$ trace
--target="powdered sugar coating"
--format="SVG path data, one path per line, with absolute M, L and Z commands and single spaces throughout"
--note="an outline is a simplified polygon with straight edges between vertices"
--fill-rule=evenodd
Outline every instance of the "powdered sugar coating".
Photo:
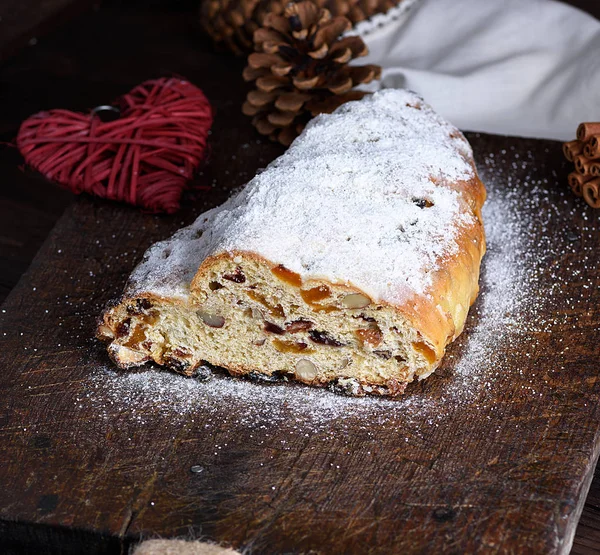
M 192 277 L 204 258 L 221 252 L 250 251 L 299 273 L 303 278 L 317 278 L 358 286 L 376 300 L 399 303 L 416 294 L 424 294 L 432 284 L 431 276 L 442 260 L 457 251 L 456 237 L 461 226 L 473 224 L 473 215 L 465 210 L 458 193 L 443 184 L 472 179 L 471 149 L 464 137 L 452 126 L 441 118 L 413 92 L 389 89 L 342 106 L 332 114 L 316 117 L 285 154 L 272 163 L 240 192 L 220 207 L 201 215 L 196 222 L 170 239 L 151 248 L 132 276 L 130 294 L 147 290 L 157 295 L 185 297 Z

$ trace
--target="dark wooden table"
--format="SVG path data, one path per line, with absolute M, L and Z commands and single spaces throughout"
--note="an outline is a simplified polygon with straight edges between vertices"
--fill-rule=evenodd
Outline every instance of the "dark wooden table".
M 89 12 L 50 35 L 40 37 L 35 46 L 27 48 L 0 65 L 0 140 L 8 141 L 13 138 L 21 120 L 30 114 L 45 108 L 64 106 L 82 110 L 105 102 L 146 78 L 174 72 L 186 75 L 205 89 L 209 97 L 229 94 L 221 88 L 241 86 L 229 78 L 220 79 L 220 67 L 227 68 L 229 75 L 232 66 L 241 70 L 243 62 L 224 55 L 212 57 L 210 65 L 206 65 L 206 58 L 199 58 L 196 52 L 209 48 L 190 15 L 190 6 L 184 2 L 173 5 L 143 4 L 122 6 L 107 3 L 97 10 Z M 0 195 L 0 299 L 5 298 L 24 272 L 56 221 L 73 199 L 70 194 L 48 184 L 32 172 L 20 170 L 21 158 L 14 149 L 4 147 L 0 153 L 1 186 Z M 600 553 L 600 473 L 597 472 L 585 505 L 574 542 L 573 554 Z M 250 175 L 249 168 L 265 164 L 282 150 L 277 145 L 265 145 L 261 152 L 263 158 L 232 169 L 232 182 L 226 187 L 241 185 Z M 600 9 L 595 2 L 579 1 L 578 5 L 599 16 Z M 239 111 L 238 102 L 233 100 L 221 106 L 221 110 Z M 113 538 L 107 537 L 101 548 L 118 548 Z M 46 533 L 31 526 L 25 531 L 33 537 L 38 534 L 42 537 Z M 41 510 L 50 510 L 55 500 L 48 498 L 42 504 Z M 246 140 L 251 143 L 257 139 L 249 125 Z M 101 203 L 97 214 L 107 213 Z M 227 194 L 214 194 L 213 201 Z M 89 541 L 81 531 L 81 542 Z M 231 99 L 240 97 L 239 90 Z

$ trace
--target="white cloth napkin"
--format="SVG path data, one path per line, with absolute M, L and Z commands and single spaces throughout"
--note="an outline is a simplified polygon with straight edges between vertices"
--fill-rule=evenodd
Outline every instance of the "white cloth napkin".
M 421 0 L 410 7 L 408 15 L 395 20 L 391 19 L 376 29 L 357 29 L 369 48 L 370 54 L 357 63 L 375 63 L 383 66 L 382 79 L 377 86 L 407 88 L 416 91 L 441 114 L 462 129 L 512 135 L 569 140 L 574 138 L 577 125 L 583 121 L 600 121 L 600 21 L 575 8 L 554 0 Z

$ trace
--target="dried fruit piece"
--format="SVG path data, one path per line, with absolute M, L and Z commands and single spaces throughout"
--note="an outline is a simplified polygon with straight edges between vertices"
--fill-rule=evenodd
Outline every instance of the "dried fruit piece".
M 311 330 L 309 333 L 310 338 L 313 342 L 329 346 L 339 347 L 343 346 L 343 344 L 330 335 L 328 332 L 315 330 Z
M 331 290 L 325 285 L 319 285 L 319 286 L 306 290 L 301 290 L 301 296 L 306 303 L 312 305 L 321 301 L 331 295 Z
M 145 335 L 144 326 L 136 326 L 133 330 L 129 339 L 124 344 L 124 346 L 133 348 L 137 348 L 141 342 L 145 340 L 146 336 Z
M 283 329 L 279 326 L 273 323 L 266 321 L 265 320 L 264 329 L 265 331 L 276 334 L 281 335 L 285 334 L 285 330 Z
M 138 315 L 143 313 L 152 308 L 152 303 L 148 299 L 144 298 L 137 298 L 133 303 L 127 306 L 126 310 L 128 314 L 134 315 Z
M 296 353 L 307 352 L 312 352 L 312 350 L 308 350 L 308 346 L 305 342 L 285 341 L 278 339 L 273 339 L 272 343 L 274 348 L 278 351 L 282 353 Z
M 131 322 L 131 318 L 127 318 L 116 326 L 116 337 L 118 338 L 125 337 L 129 332 Z
M 299 288 L 303 280 L 299 274 L 288 269 L 284 266 L 280 264 L 280 265 L 274 267 L 271 271 L 278 278 L 283 281 Z
M 383 337 L 381 330 L 377 327 L 373 328 L 361 329 L 355 331 L 356 334 L 363 343 L 367 343 L 373 347 L 377 347 L 382 341 Z
M 223 279 L 237 283 L 243 283 L 247 280 L 241 268 L 237 267 L 235 271 L 236 272 L 231 273 L 223 274 Z
M 299 319 L 286 324 L 285 330 L 290 333 L 296 333 L 302 331 L 307 331 L 313 327 L 313 323 L 307 320 Z
M 433 202 L 427 199 L 419 198 L 415 198 L 411 200 L 413 201 L 412 202 L 422 209 L 431 207 L 435 204 Z
M 274 305 L 268 302 L 263 295 L 260 294 L 253 290 L 245 290 L 246 293 L 250 298 L 266 307 L 271 315 L 279 317 L 285 317 L 285 313 L 281 304 Z

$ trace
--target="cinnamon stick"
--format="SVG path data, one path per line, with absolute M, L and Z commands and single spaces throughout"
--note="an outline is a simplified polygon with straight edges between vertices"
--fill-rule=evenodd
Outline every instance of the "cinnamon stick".
M 591 162 L 589 168 L 589 173 L 591 176 L 596 177 L 600 176 L 600 161 L 596 160 Z
M 590 169 L 592 163 L 588 158 L 583 155 L 575 156 L 574 162 L 576 171 L 584 176 L 589 175 Z
M 588 141 L 584 148 L 584 155 L 590 158 L 596 158 L 600 157 L 600 135 L 592 135 Z
M 581 197 L 582 195 L 582 189 L 584 184 L 592 178 L 589 176 L 584 176 L 576 172 L 573 172 L 568 175 L 568 182 L 571 189 L 575 195 Z
M 591 136 L 596 134 L 600 134 L 600 122 L 585 122 L 580 124 L 577 130 L 577 138 L 581 141 L 586 142 Z
M 568 161 L 574 161 L 574 158 L 582 153 L 584 149 L 584 144 L 580 141 L 576 139 L 572 141 L 566 142 L 563 145 L 563 152 Z
M 594 208 L 600 208 L 600 178 L 596 178 L 589 181 L 583 184 L 582 191 L 583 197 L 586 202 L 590 206 Z

